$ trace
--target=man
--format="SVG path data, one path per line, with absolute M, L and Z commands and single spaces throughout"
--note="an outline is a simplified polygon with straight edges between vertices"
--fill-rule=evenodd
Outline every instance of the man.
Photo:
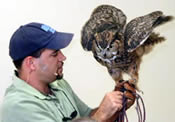
M 118 113 L 122 108 L 122 103 L 123 93 L 117 90 L 106 94 L 104 98 L 98 108 L 94 109 L 89 108 L 86 104 L 82 102 L 72 90 L 68 83 L 63 79 L 63 63 L 67 59 L 60 50 L 68 46 L 74 35 L 70 33 L 57 32 L 52 28 L 44 24 L 38 23 L 29 23 L 18 28 L 11 38 L 9 46 L 9 53 L 17 70 L 16 70 L 14 75 L 12 79 L 13 83 L 6 91 L 5 95 L 2 109 L 1 122 L 57 122 L 73 120 L 74 118 L 85 117 L 90 117 L 97 121 L 102 122 L 110 121 L 112 117 L 118 118 Z M 129 107 L 134 103 L 134 99 L 130 101 L 132 103 L 127 107 Z M 133 88 L 129 86 L 128 89 Z

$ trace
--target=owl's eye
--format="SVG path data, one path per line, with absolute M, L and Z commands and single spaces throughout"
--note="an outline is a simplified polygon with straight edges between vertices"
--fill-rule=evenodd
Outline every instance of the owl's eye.
M 112 45 L 112 42 L 109 47 L 110 48 L 114 47 Z
M 105 52 L 103 56 L 106 57 L 107 55 Z

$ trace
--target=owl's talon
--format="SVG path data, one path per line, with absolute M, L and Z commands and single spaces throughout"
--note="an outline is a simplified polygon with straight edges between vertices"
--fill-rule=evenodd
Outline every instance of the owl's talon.
M 124 80 L 119 80 L 119 84 L 120 83 L 124 82 Z
M 138 83 L 137 82 L 137 80 L 135 79 L 131 79 L 130 78 L 129 83 L 134 84 Z

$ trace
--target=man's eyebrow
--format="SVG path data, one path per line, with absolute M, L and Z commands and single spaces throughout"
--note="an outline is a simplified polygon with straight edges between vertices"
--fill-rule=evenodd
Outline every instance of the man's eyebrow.
M 56 50 L 52 53 L 56 53 L 60 50 Z
M 58 52 L 60 50 L 55 50 L 50 54 L 54 54 Z

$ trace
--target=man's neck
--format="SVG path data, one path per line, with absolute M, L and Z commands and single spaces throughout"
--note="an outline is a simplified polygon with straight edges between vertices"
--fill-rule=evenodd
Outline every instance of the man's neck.
M 30 77 L 26 75 L 22 75 L 20 74 L 16 71 L 15 70 L 15 75 L 31 86 L 40 92 L 45 95 L 51 94 L 51 90 L 50 89 L 49 84 L 47 84 L 43 82 L 38 80 L 39 79 L 35 79 L 32 77 Z
M 40 92 L 45 95 L 51 94 L 51 90 L 50 89 L 49 84 L 45 84 L 36 80 L 32 80 L 28 82 L 27 83 L 36 89 Z

